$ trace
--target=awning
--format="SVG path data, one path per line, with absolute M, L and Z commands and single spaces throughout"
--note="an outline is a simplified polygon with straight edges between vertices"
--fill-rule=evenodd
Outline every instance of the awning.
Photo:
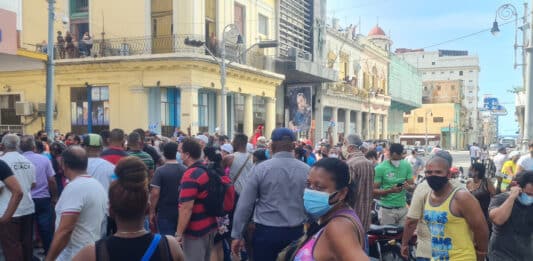
M 19 50 L 16 55 L 0 53 L 0 72 L 23 71 L 45 69 L 45 61 L 48 59 L 46 54 L 39 53 L 23 50 Z

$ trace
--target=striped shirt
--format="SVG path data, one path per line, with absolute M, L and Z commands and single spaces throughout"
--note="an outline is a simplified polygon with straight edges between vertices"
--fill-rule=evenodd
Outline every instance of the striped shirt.
M 364 231 L 368 231 L 371 223 L 371 211 L 373 199 L 373 187 L 375 172 L 372 162 L 365 158 L 362 152 L 356 151 L 348 156 L 347 164 L 350 170 L 350 174 L 355 184 L 356 188 L 354 189 L 355 197 L 355 205 L 353 207 L 356 213 L 360 218 Z
M 155 170 L 155 164 L 151 156 L 147 153 L 143 151 L 128 151 L 128 154 L 131 156 L 137 157 L 140 159 L 141 159 L 148 169 L 149 170 Z
M 197 167 L 202 162 L 197 162 L 188 168 L 183 175 L 181 182 L 179 200 L 180 204 L 187 202 L 194 201 L 191 218 L 184 233 L 185 236 L 196 238 L 202 237 L 216 229 L 217 229 L 217 225 L 216 218 L 207 215 L 205 207 L 202 200 L 206 198 L 208 193 L 207 186 L 209 179 L 208 173 L 202 168 Z

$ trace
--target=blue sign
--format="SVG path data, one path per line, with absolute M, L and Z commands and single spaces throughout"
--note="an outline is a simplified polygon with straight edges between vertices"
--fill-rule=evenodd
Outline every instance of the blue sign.
M 507 111 L 505 107 L 499 104 L 498 98 L 492 97 L 486 97 L 485 96 L 484 101 L 483 109 L 491 112 L 492 115 L 496 115 L 501 116 L 507 115 Z

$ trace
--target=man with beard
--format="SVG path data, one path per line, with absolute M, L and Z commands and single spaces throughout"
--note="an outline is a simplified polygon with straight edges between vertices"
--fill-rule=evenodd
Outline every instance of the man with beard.
M 427 224 L 431 235 L 432 249 L 432 258 L 436 260 L 476 260 L 481 261 L 485 259 L 487 253 L 488 239 L 488 227 L 482 211 L 479 204 L 472 194 L 465 190 L 459 187 L 454 187 L 450 182 L 451 175 L 449 161 L 438 154 L 429 160 L 426 166 L 425 174 L 427 182 L 432 190 L 428 195 L 424 208 L 424 220 Z

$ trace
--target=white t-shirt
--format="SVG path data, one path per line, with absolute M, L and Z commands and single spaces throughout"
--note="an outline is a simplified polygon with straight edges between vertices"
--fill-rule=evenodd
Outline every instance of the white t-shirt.
M 507 154 L 499 153 L 495 156 L 494 156 L 493 160 L 496 170 L 496 175 L 501 174 L 501 170 L 503 166 L 503 165 L 507 159 Z
M 473 158 L 479 158 L 481 153 L 481 151 L 479 147 L 477 146 L 471 146 L 470 149 L 470 157 Z
M 82 248 L 102 238 L 106 226 L 107 204 L 107 194 L 104 190 L 103 186 L 95 179 L 87 175 L 83 175 L 76 178 L 69 183 L 64 189 L 55 207 L 56 215 L 56 230 L 60 223 L 62 214 L 75 213 L 79 213 L 79 217 L 71 236 L 70 240 L 67 245 L 56 260 L 71 260 L 73 256 L 77 254 Z
M 101 158 L 89 158 L 88 161 L 87 173 L 101 183 L 105 191 L 108 192 L 111 181 L 111 177 L 114 175 L 115 165 Z
M 13 216 L 14 217 L 18 217 L 33 214 L 35 211 L 34 203 L 31 197 L 31 185 L 36 182 L 35 167 L 31 162 L 18 152 L 7 152 L 1 157 L 11 169 L 20 185 L 23 193 L 23 197 Z M 0 193 L 0 215 L 3 215 L 6 210 L 12 194 L 9 190 L 5 189 Z
M 532 158 L 530 153 L 524 155 L 518 160 L 517 165 L 522 167 L 523 170 L 527 170 L 528 171 L 533 170 L 533 158 Z

